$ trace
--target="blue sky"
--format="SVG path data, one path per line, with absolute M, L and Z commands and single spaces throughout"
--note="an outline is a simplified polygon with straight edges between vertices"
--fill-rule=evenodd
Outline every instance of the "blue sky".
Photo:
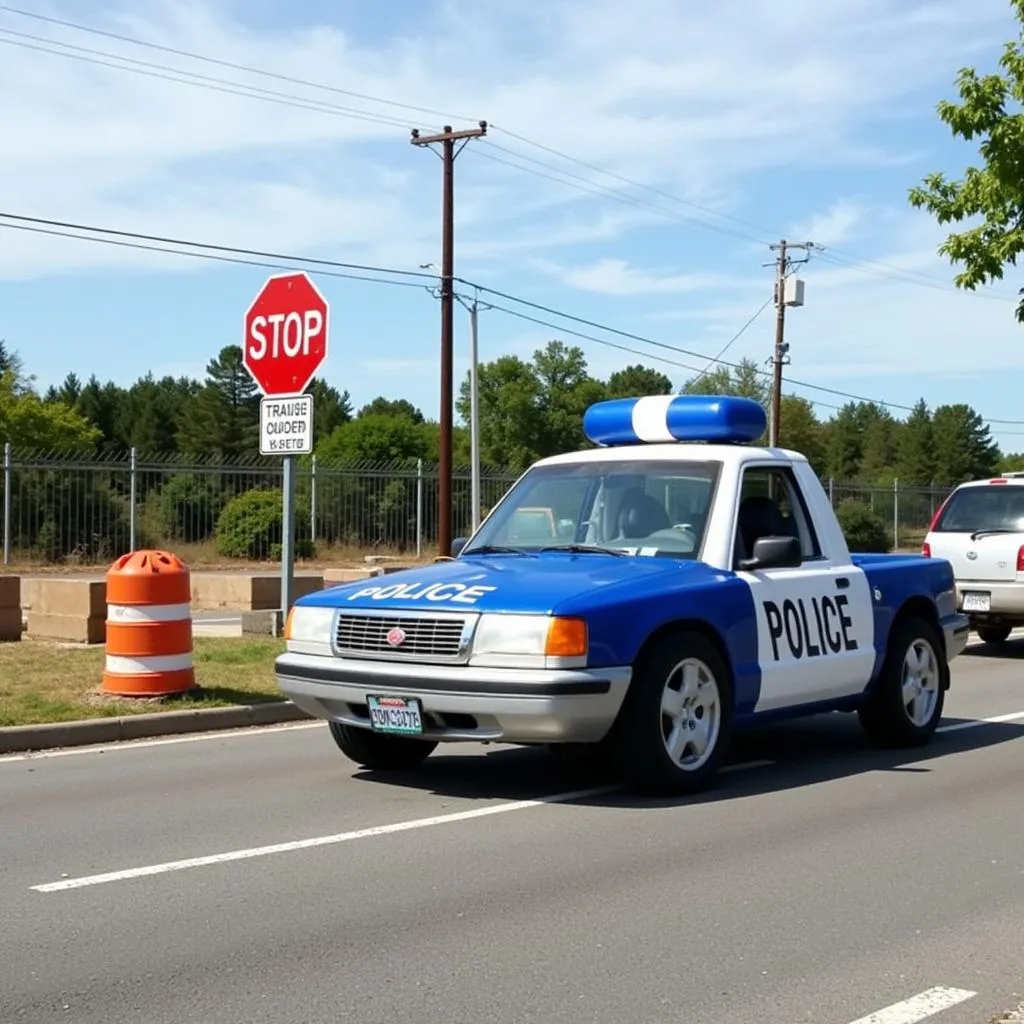
M 661 357 L 701 369 L 772 295 L 771 241 L 809 239 L 827 248 L 803 268 L 807 305 L 787 314 L 793 378 L 902 405 L 967 401 L 988 418 L 1024 421 L 1019 395 L 1024 352 L 1013 314 L 1015 279 L 982 296 L 956 292 L 951 268 L 935 252 L 945 232 L 906 203 L 907 190 L 931 169 L 959 174 L 978 154 L 952 139 L 933 111 L 964 63 L 990 70 L 1016 27 L 1006 0 L 790 0 L 723 0 L 711 6 L 667 0 L 564 0 L 518 5 L 496 0 L 295 2 L 22 2 L 38 13 L 375 98 L 362 99 L 237 71 L 0 11 L 0 132 L 0 211 L 140 232 L 408 270 L 440 261 L 440 161 L 409 143 L 409 129 L 492 122 L 487 139 L 470 143 L 457 160 L 456 273 L 465 279 L 698 354 L 681 355 L 513 306 L 559 325 L 549 329 L 492 309 L 480 314 L 480 358 L 530 353 L 553 336 L 580 344 L 597 375 L 637 361 L 662 368 L 678 384 L 694 373 Z M 221 345 L 242 343 L 242 315 L 269 271 L 0 228 L 0 336 L 19 351 L 43 388 L 72 372 L 128 383 L 146 372 L 199 375 Z M 427 289 L 314 276 L 332 307 L 331 352 L 324 376 L 360 404 L 379 394 L 407 398 L 437 416 L 439 304 Z M 61 43 L 161 65 L 336 108 L 309 110 L 130 73 L 13 43 L 61 50 Z M 774 322 L 770 305 L 723 356 L 767 360 Z M 991 427 L 1006 451 L 1024 449 L 1024 422 Z M 456 307 L 457 376 L 466 372 L 467 316 Z M 793 385 L 826 416 L 844 399 Z M 646 191 L 530 144 L 539 143 L 658 191 Z M 644 352 L 640 355 L 570 336 L 572 327 Z M 381 99 L 443 111 L 449 118 L 379 103 Z

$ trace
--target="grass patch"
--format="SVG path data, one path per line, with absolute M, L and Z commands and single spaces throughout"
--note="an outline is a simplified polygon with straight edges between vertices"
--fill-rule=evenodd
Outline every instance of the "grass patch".
M 19 642 L 0 644 L 0 728 L 174 710 L 189 710 L 284 700 L 276 684 L 273 668 L 274 658 L 284 650 L 284 641 L 275 637 L 231 638 L 195 637 L 194 656 L 196 683 L 201 688 L 197 693 L 159 698 L 114 698 L 101 693 L 104 646 L 89 646 L 23 639 Z

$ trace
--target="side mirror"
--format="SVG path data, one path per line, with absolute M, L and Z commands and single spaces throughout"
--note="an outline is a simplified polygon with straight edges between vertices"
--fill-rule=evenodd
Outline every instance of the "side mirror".
M 801 566 L 803 558 L 801 544 L 798 538 L 787 536 L 769 536 L 756 539 L 751 557 L 739 561 L 739 570 L 750 571 L 780 568 L 795 568 Z
M 451 546 L 451 555 L 453 558 L 458 556 L 468 542 L 469 538 L 467 537 L 458 537 L 453 539 Z

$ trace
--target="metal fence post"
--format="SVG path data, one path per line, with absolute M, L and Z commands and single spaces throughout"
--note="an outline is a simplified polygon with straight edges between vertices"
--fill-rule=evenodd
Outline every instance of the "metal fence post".
M 894 525 L 893 536 L 893 546 L 895 550 L 899 545 L 899 485 L 898 478 L 894 478 L 893 485 L 893 521 Z
M 418 457 L 417 462 L 416 491 L 416 550 L 417 558 L 422 557 L 423 537 L 423 493 L 424 489 L 423 472 L 423 459 Z
M 830 476 L 828 482 L 828 487 L 829 501 L 831 506 L 834 507 L 834 478 Z
M 317 536 L 317 477 L 316 473 L 317 461 L 317 457 L 314 452 L 311 457 L 310 519 L 311 541 L 315 544 Z
M 135 552 L 137 544 L 137 448 L 133 445 L 130 450 L 130 488 L 129 543 L 129 551 Z
M 5 566 L 10 564 L 12 532 L 12 525 L 11 521 L 12 513 L 12 450 L 11 441 L 6 441 L 4 447 L 4 507 L 3 548 L 3 560 Z

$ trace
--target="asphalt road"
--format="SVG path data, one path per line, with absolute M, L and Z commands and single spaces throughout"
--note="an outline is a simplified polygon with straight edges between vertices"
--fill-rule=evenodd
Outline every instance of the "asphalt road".
M 473 746 L 435 754 L 415 784 L 359 773 L 333 746 L 322 724 L 0 760 L 0 1022 L 89 1024 L 314 1024 L 352 1021 L 361 1024 L 669 1024 L 985 1024 L 1024 1000 L 1024 742 L 1024 640 L 998 658 L 979 648 L 957 663 L 944 731 L 926 752 L 896 758 L 866 750 L 854 720 L 836 715 L 769 730 L 745 742 L 714 792 L 687 802 L 640 801 L 612 789 L 540 803 L 536 799 L 600 786 L 602 780 L 552 766 L 542 753 Z

